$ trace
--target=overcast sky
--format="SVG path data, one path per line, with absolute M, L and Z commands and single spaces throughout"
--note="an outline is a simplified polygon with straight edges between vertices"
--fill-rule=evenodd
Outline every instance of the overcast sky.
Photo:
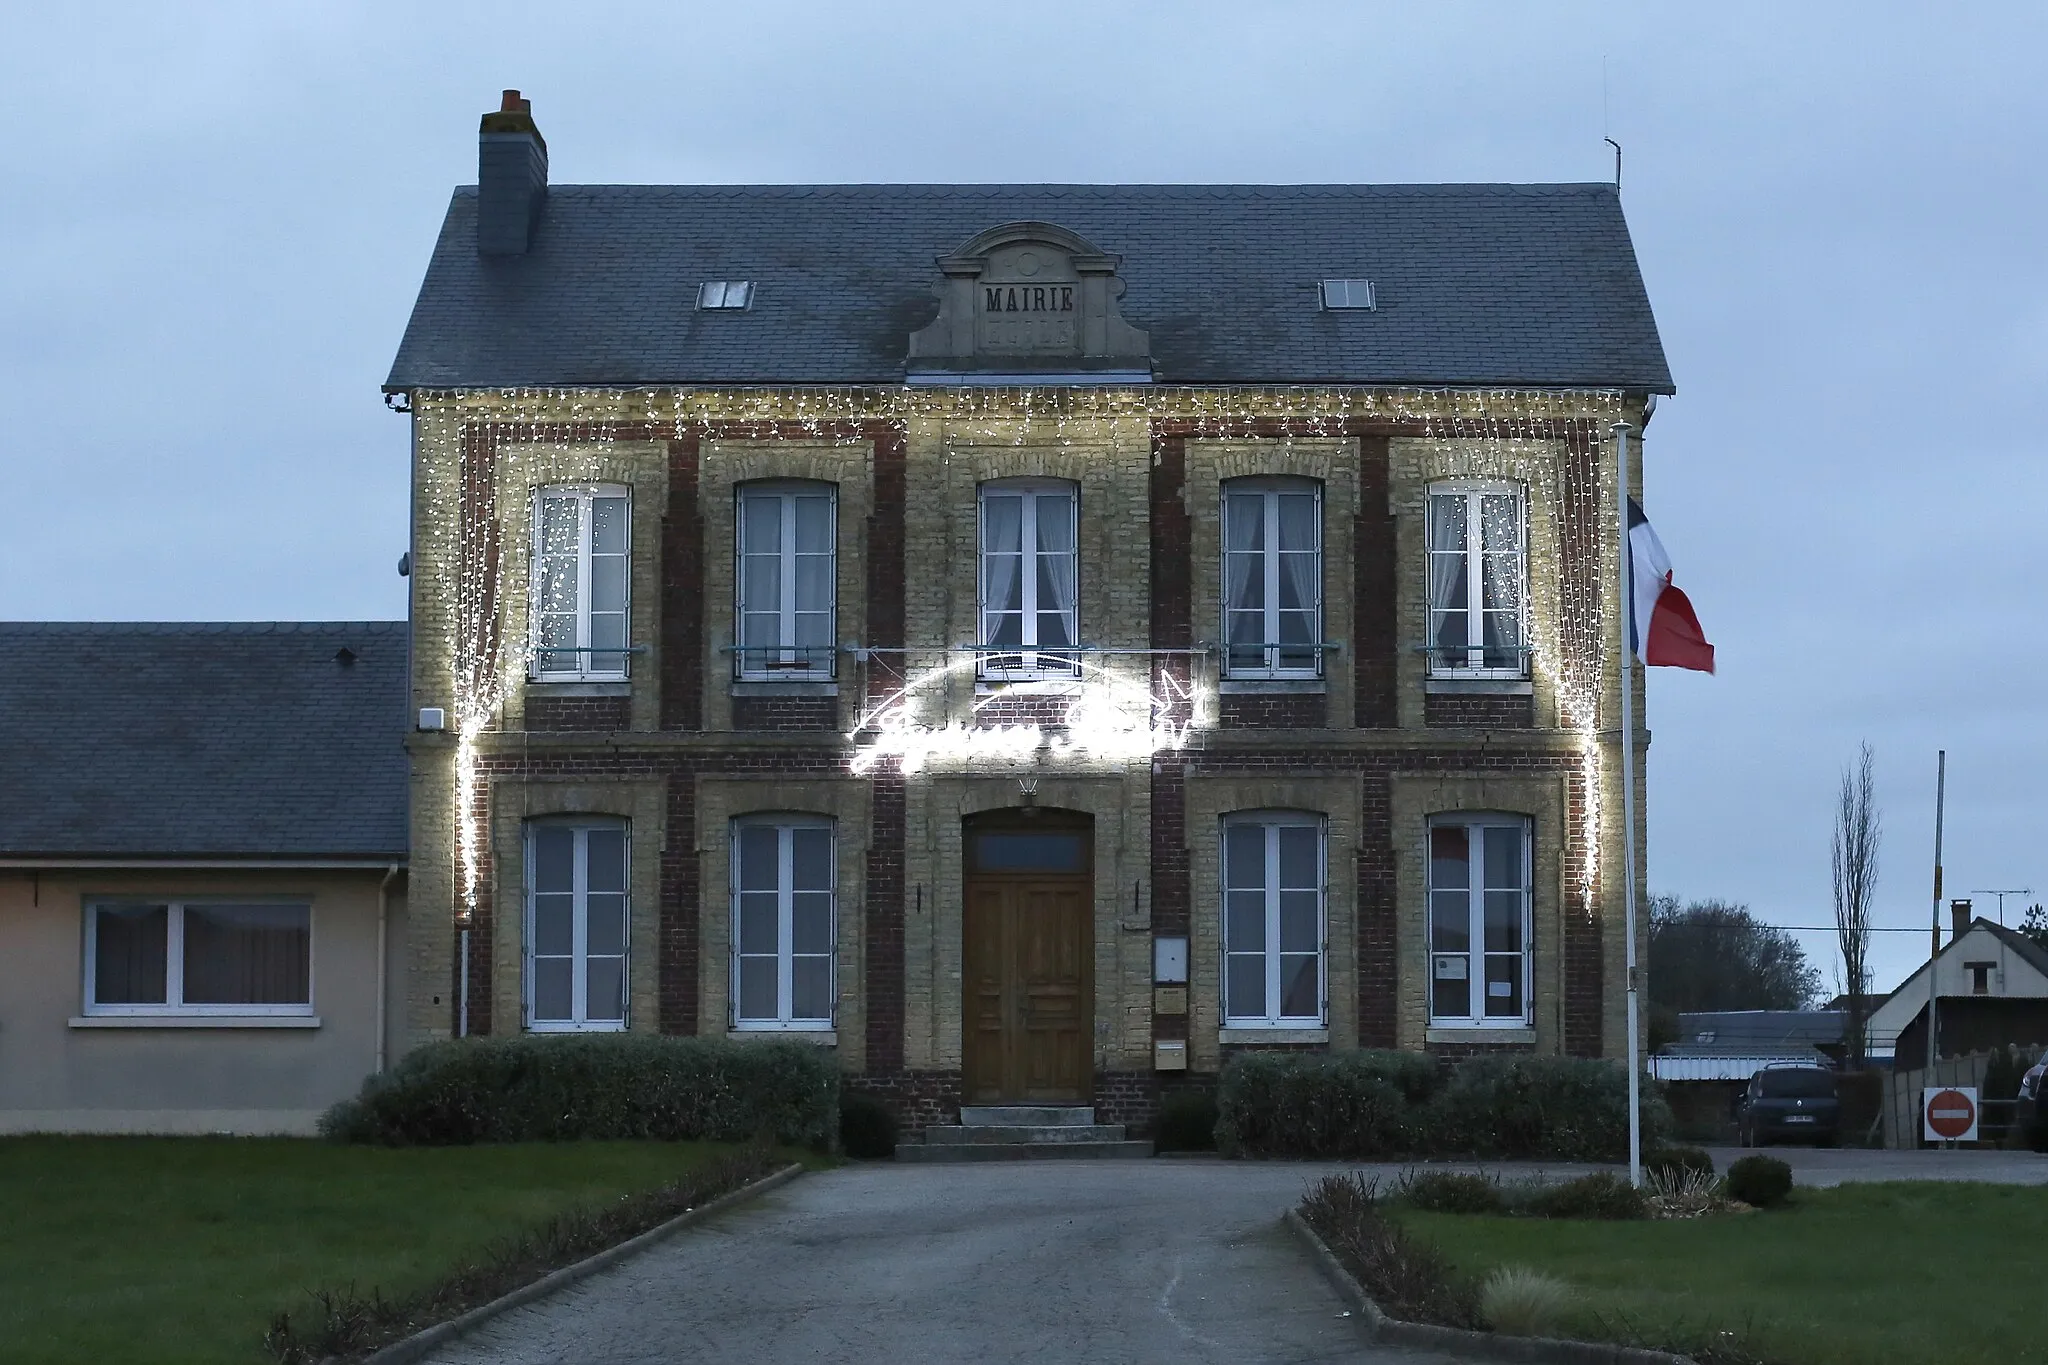
M 1611 177 L 1605 131 L 1626 144 L 1624 203 L 1679 389 L 1649 428 L 1648 508 L 1721 655 L 1717 678 L 1659 670 L 1650 683 L 1652 890 L 1741 901 L 1785 925 L 1829 922 L 1828 838 L 1834 783 L 1863 738 L 1875 745 L 1886 834 L 1878 922 L 1924 932 L 1879 935 L 1875 984 L 1888 989 L 1926 948 L 1935 749 L 1949 749 L 1948 888 L 2048 886 L 2041 689 L 2048 662 L 2040 611 L 2048 306 L 2042 130 L 2048 127 L 2048 6 L 1821 4 L 1636 5 L 1040 2 L 1015 8 L 897 3 L 39 6 L 6 0 L 0 74 L 0 374 L 11 415 L 0 429 L 0 618 L 377 618 L 403 615 L 407 429 L 378 396 L 452 185 L 474 181 L 477 118 L 510 85 L 531 97 L 558 182 L 1097 181 L 1363 182 L 1584 181 Z M 1824 974 L 1837 963 L 1829 935 L 1803 936 Z

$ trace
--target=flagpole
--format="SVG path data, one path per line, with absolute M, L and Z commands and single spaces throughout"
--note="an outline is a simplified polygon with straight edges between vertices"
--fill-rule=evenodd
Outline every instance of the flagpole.
M 1615 442 L 1617 473 L 1617 607 L 1620 696 L 1620 745 L 1624 857 L 1621 871 L 1626 941 L 1626 1016 L 1628 1095 L 1628 1134 L 1630 1181 L 1635 1187 L 1642 1184 L 1637 941 L 1636 844 L 1634 757 L 1633 656 L 1629 634 L 1633 590 L 1629 536 L 1629 475 L 1628 438 L 1632 428 L 1628 422 L 1615 422 L 1611 428 Z

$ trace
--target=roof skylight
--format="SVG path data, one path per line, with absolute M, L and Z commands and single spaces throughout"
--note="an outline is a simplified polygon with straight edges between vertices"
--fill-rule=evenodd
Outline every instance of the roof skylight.
M 743 310 L 749 307 L 753 285 L 751 281 L 706 281 L 700 287 L 698 306 L 699 310 Z
M 1324 310 L 1374 310 L 1375 306 L 1373 285 L 1369 279 L 1326 279 L 1321 282 L 1321 303 Z

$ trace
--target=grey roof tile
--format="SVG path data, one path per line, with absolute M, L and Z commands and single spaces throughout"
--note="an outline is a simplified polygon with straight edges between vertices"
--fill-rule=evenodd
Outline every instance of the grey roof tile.
M 1122 258 L 1123 316 L 1151 334 L 1158 380 L 1186 384 L 1293 383 L 1624 387 L 1670 393 L 1672 383 L 1615 187 L 1605 184 L 1399 186 L 552 186 L 532 250 L 525 256 L 480 258 L 475 249 L 476 188 L 456 190 L 387 386 L 403 388 L 665 384 L 888 384 L 902 381 L 908 334 L 937 314 L 935 259 L 984 229 L 1019 219 L 1057 222 Z M 1354 275 L 1374 280 L 1380 305 L 1375 312 L 1321 312 L 1315 282 Z M 754 306 L 742 313 L 698 312 L 693 305 L 703 279 L 755 280 Z
M 407 846 L 407 636 L 404 622 L 312 623 L 0 623 L 0 856 L 404 856 Z M 354 653 L 353 663 L 337 662 L 343 648 Z

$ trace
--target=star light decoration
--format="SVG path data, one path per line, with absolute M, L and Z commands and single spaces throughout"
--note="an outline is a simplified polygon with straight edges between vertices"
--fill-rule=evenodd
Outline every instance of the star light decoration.
M 1121 418 L 1187 422 L 1222 435 L 1255 434 L 1278 423 L 1299 437 L 1343 437 L 1354 418 L 1418 424 L 1422 440 L 1441 442 L 1437 467 L 1450 477 L 1467 454 L 1461 443 L 1480 441 L 1546 461 L 1556 495 L 1600 506 L 1600 464 L 1556 440 L 1553 423 L 1582 423 L 1589 432 L 1623 414 L 1621 391 L 1328 387 L 1108 388 L 897 387 L 733 390 L 639 387 L 418 391 L 411 395 L 418 454 L 426 512 L 415 526 L 416 574 L 425 566 L 436 597 L 414 603 L 417 625 L 445 630 L 456 737 L 453 810 L 461 880 L 456 914 L 466 922 L 477 908 L 482 877 L 484 816 L 477 808 L 480 744 L 527 670 L 532 648 L 507 651 L 500 636 L 496 469 L 472 455 L 516 442 L 564 443 L 563 427 L 577 428 L 576 443 L 609 443 L 620 426 L 672 431 L 677 440 L 709 423 L 772 423 L 819 439 L 851 422 L 941 420 L 949 433 L 982 445 L 1100 445 L 1099 427 L 1078 441 L 1070 426 Z M 892 756 L 909 772 L 941 757 L 1125 761 L 1184 746 L 1201 710 L 1197 689 L 1162 669 L 1158 691 L 1091 665 L 1061 727 L 923 725 L 921 690 L 973 663 L 972 656 L 930 669 L 863 716 L 848 763 L 861 772 Z M 1599 704 L 1606 657 L 1599 566 L 1612 538 L 1595 525 L 1588 575 L 1560 574 L 1556 613 L 1524 613 L 1549 625 L 1531 635 L 1534 666 L 1551 682 L 1563 723 L 1580 737 L 1582 900 L 1592 915 L 1602 801 Z

